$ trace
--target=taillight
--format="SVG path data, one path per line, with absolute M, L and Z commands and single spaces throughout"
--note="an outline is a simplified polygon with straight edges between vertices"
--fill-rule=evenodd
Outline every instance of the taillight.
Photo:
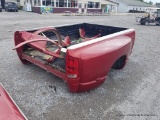
M 78 59 L 70 57 L 67 57 L 66 64 L 66 69 L 67 77 L 70 78 L 78 78 L 79 68 L 79 64 Z

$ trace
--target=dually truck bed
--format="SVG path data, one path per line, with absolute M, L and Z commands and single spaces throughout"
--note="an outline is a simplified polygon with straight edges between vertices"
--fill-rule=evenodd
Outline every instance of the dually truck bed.
M 135 33 L 134 29 L 116 27 L 100 25 L 95 24 L 81 23 L 82 24 L 77 24 L 61 26 L 53 27 L 42 28 L 30 30 L 26 30 L 16 31 L 14 36 L 15 44 L 15 48 L 20 59 L 23 64 L 26 64 L 30 62 L 56 75 L 64 80 L 68 85 L 70 92 L 82 92 L 90 90 L 97 87 L 103 83 L 108 73 L 111 68 L 119 69 L 123 68 L 132 50 L 134 43 L 135 37 Z

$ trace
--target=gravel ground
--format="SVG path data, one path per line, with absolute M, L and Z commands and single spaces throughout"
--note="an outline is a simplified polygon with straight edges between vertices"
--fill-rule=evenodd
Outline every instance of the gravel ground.
M 34 13 L 19 11 L 21 12 L 4 12 L 0 13 L 0 81 L 4 86 L 24 113 L 29 120 L 101 120 L 160 120 L 160 80 L 160 66 L 159 68 L 160 60 L 160 52 L 159 48 L 160 44 L 160 26 L 151 25 L 149 26 L 144 26 L 138 25 L 135 21 L 135 15 L 125 14 L 105 16 L 66 16 L 47 14 L 42 15 Z M 127 64 L 123 70 L 111 70 L 105 83 L 96 89 L 85 93 L 69 93 L 67 86 L 64 81 L 57 77 L 34 65 L 23 65 L 19 60 L 15 51 L 11 50 L 14 46 L 13 37 L 15 31 L 22 29 L 30 29 L 40 27 L 44 27 L 57 25 L 78 23 L 81 22 L 86 22 L 121 27 L 134 28 L 136 31 L 136 40 L 133 52 Z M 52 86 L 56 86 L 57 90 L 55 93 L 54 89 Z

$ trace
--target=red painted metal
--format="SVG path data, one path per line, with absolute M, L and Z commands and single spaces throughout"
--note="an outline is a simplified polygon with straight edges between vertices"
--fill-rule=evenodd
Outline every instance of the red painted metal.
M 2 86 L 0 83 L 0 120 L 27 120 L 26 118 L 16 105 L 12 99 L 6 91 Z
M 95 39 L 101 36 L 101 34 L 97 34 L 97 35 L 90 38 L 85 37 L 85 33 L 86 34 L 84 30 L 85 29 L 79 29 L 79 33 L 81 38 L 83 42 L 86 41 L 90 40 Z
M 15 49 L 14 47 L 13 50 L 17 49 L 25 45 L 26 44 L 30 44 L 28 43 L 32 44 L 32 47 L 33 45 L 35 49 L 37 49 L 42 52 L 46 54 L 50 55 L 60 58 L 62 57 L 57 53 L 60 53 L 61 47 L 62 46 L 59 46 L 56 42 L 56 47 L 57 45 L 59 47 L 57 51 L 54 52 L 56 53 L 48 51 L 46 48 L 45 46 L 44 48 L 44 44 L 41 45 L 37 44 L 41 42 L 39 41 L 45 41 L 45 42 L 49 41 L 50 42 L 55 43 L 53 40 L 45 39 L 41 38 L 43 39 L 34 39 L 26 41 L 21 43 L 16 46 L 15 45 Z M 34 42 L 33 44 L 31 43 Z
M 112 67 L 113 65 L 120 57 L 125 56 L 126 60 L 123 62 L 124 66 L 132 50 L 134 44 L 135 36 L 135 31 L 132 29 L 130 29 L 125 31 L 111 35 L 96 39 L 95 39 L 82 43 L 67 48 L 66 55 L 66 73 L 60 72 L 60 71 L 49 66 L 31 57 L 24 54 L 23 53 L 23 46 L 19 46 L 16 50 L 19 57 L 21 61 L 25 64 L 29 61 L 42 68 L 56 75 L 61 78 L 66 82 L 67 82 L 70 92 L 82 92 L 90 90 L 97 87 L 102 84 L 105 80 L 109 71 Z M 23 40 L 22 35 L 24 31 L 18 31 L 16 32 L 15 33 L 15 46 L 19 45 L 17 44 L 22 44 Z M 72 58 L 73 63 L 68 60 Z M 75 71 L 71 71 L 70 68 L 74 70 Z
M 63 57 L 59 55 L 60 51 L 62 47 L 60 44 L 62 44 L 61 41 L 62 41 L 59 33 L 56 29 L 52 28 L 53 29 L 49 28 L 44 28 L 46 29 L 41 29 L 33 33 L 25 32 L 24 31 L 21 35 L 21 39 L 22 37 L 24 42 L 22 42 L 15 47 L 14 49 L 17 49 L 25 45 L 26 44 L 27 44 L 36 49 L 42 52 L 43 53 L 47 54 L 52 56 L 52 58 L 50 58 L 47 60 L 48 62 L 53 61 L 56 57 L 61 58 Z M 58 39 L 58 43 L 43 36 L 41 36 L 38 34 L 45 31 L 48 30 L 52 31 L 56 34 Z M 47 49 L 46 50 L 46 46 L 47 42 L 50 42 L 56 45 L 57 47 L 58 45 L 58 49 L 53 52 L 52 52 Z M 64 44 L 66 42 L 63 42 L 63 46 Z
M 76 92 L 82 92 L 90 90 L 97 87 L 103 83 L 106 77 L 112 66 L 115 62 L 117 60 L 122 56 L 124 55 L 128 58 L 129 55 L 132 48 L 133 41 L 131 39 L 132 36 L 129 37 L 125 36 L 121 35 L 123 36 L 118 36 L 114 38 L 109 39 L 83 47 L 82 47 L 75 49 L 67 50 L 67 56 L 70 56 L 81 59 L 80 60 L 80 65 L 79 76 L 80 76 L 77 80 L 76 79 L 77 83 L 71 83 L 75 80 L 69 80 L 70 88 L 75 87 L 76 84 L 78 87 Z M 132 32 L 133 37 L 134 36 L 134 32 Z
M 48 27 L 49 28 L 43 28 L 38 30 L 33 33 L 35 36 L 39 35 L 39 34 L 44 32 L 47 31 L 52 31 L 54 34 L 55 32 L 55 34 L 57 37 L 59 45 L 63 46 L 62 45 L 62 41 L 61 36 L 58 30 L 57 29 Z

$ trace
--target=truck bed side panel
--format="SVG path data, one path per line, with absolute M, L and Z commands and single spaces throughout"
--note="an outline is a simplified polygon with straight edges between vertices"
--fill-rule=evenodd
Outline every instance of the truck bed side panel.
M 80 62 L 80 69 L 79 86 L 79 90 L 77 91 L 84 91 L 92 89 L 98 86 L 103 83 L 106 78 L 109 71 L 113 65 L 120 57 L 124 55 L 127 58 L 130 54 L 133 47 L 134 41 L 135 32 L 134 31 L 127 33 L 114 37 L 100 41 L 96 43 L 94 43 L 81 47 L 74 49 L 69 49 L 67 54 L 76 58 L 79 58 Z

